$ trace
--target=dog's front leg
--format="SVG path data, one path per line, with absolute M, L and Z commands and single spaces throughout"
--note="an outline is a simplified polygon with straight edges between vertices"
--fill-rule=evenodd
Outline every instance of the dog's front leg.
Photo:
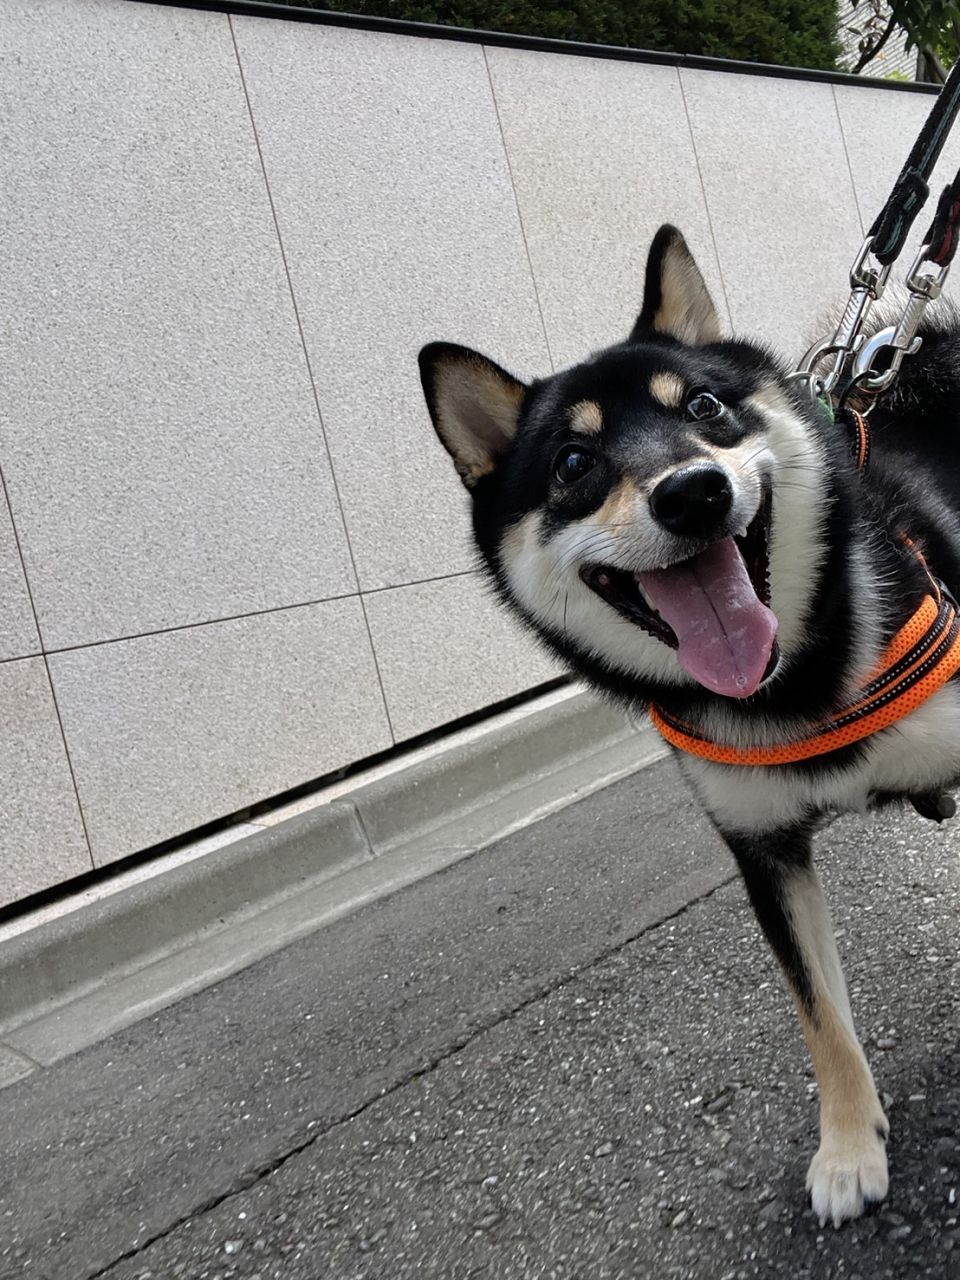
M 882 1199 L 889 1188 L 885 1142 L 889 1130 L 863 1050 L 857 1040 L 827 904 L 812 862 L 810 830 L 795 827 L 762 836 L 723 833 L 735 856 L 757 918 L 782 967 L 793 994 L 818 1081 L 820 1097 L 821 1143 L 806 1176 L 813 1207 L 822 1224 L 831 1219 L 835 1226 L 862 1213 L 865 1202 Z

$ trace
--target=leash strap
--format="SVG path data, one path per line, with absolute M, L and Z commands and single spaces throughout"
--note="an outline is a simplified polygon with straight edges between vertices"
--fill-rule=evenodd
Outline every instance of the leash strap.
M 960 60 L 952 69 L 900 173 L 889 197 L 870 229 L 873 256 L 884 266 L 891 264 L 900 254 L 911 227 L 929 193 L 928 181 L 960 107 Z
M 861 475 L 865 472 L 869 464 L 871 445 L 871 437 L 866 416 L 845 403 L 846 391 L 838 397 L 838 405 L 835 409 L 830 398 L 825 395 L 817 396 L 817 403 L 833 428 L 839 420 L 850 428 L 850 446 L 854 464 Z
M 952 181 L 942 192 L 934 219 L 925 239 L 925 258 L 941 268 L 949 266 L 956 252 L 958 241 L 957 229 L 960 222 L 960 170 Z
M 854 461 L 858 471 L 862 475 L 868 468 L 871 448 L 871 438 L 866 416 L 846 405 L 841 411 L 841 415 L 851 423 L 851 447 Z
M 875 674 L 860 691 L 855 701 L 799 739 L 786 743 L 742 748 L 713 742 L 687 724 L 652 704 L 649 710 L 653 724 L 668 743 L 690 754 L 715 763 L 742 766 L 773 766 L 804 761 L 846 747 L 892 725 L 915 710 L 960 670 L 960 623 L 956 602 L 937 580 L 931 579 L 933 591 L 925 597 L 916 611 L 890 643 Z
M 907 300 L 897 324 L 880 330 L 860 345 L 854 357 L 849 382 L 863 394 L 877 395 L 893 386 L 905 356 L 916 353 L 922 343 L 918 331 L 928 304 L 940 296 L 957 248 L 960 217 L 960 172 L 941 192 L 934 219 L 905 281 Z
M 888 389 L 895 380 L 903 359 L 919 349 L 918 329 L 927 304 L 939 296 L 956 248 L 960 218 L 960 173 L 943 192 L 933 224 L 907 278 L 908 301 L 899 321 L 864 341 L 860 335 L 869 310 L 883 295 L 892 265 L 901 252 L 911 228 L 929 194 L 928 181 L 960 108 L 960 59 L 949 74 L 885 204 L 872 225 L 850 269 L 850 297 L 833 334 L 815 342 L 804 354 L 793 376 L 806 384 L 812 396 L 833 395 L 847 376 L 862 390 L 878 393 Z

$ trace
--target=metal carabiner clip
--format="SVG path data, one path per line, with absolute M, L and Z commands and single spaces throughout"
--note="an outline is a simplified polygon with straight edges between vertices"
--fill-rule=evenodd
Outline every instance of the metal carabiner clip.
M 862 389 L 874 392 L 881 392 L 889 388 L 895 381 L 905 356 L 916 354 L 922 344 L 922 339 L 916 335 L 927 305 L 940 295 L 949 270 L 949 265 L 939 266 L 926 257 L 929 247 L 925 243 L 917 256 L 906 279 L 909 298 L 897 324 L 883 329 L 866 341 L 857 352 L 853 366 L 853 383 Z M 886 350 L 890 352 L 889 364 L 884 371 L 874 371 L 875 359 Z M 928 264 L 936 269 L 932 272 L 923 270 Z
M 853 384 L 861 389 L 880 393 L 890 387 L 896 378 L 905 356 L 916 354 L 922 344 L 920 337 L 910 337 L 902 316 L 897 326 L 889 326 L 879 331 L 864 343 L 858 351 L 853 364 Z M 888 366 L 882 373 L 874 372 L 874 362 L 879 354 L 888 350 L 892 352 Z M 912 298 L 908 310 L 913 303 Z
M 882 296 L 890 270 L 890 265 L 871 267 L 866 266 L 874 239 L 867 235 L 850 270 L 851 292 L 844 311 L 833 335 L 819 341 L 809 348 L 801 360 L 795 376 L 807 378 L 812 395 L 832 393 L 841 380 L 847 360 L 860 349 L 860 329 L 872 304 Z M 815 375 L 816 367 L 831 354 L 834 358 L 831 368 L 821 379 Z

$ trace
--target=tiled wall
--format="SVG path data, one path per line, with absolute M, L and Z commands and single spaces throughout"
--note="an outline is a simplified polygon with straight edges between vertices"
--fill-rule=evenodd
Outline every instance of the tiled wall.
M 0 63 L 0 234 L 5 321 L 0 332 L 0 787 L 0 905 L 374 753 L 550 678 L 557 672 L 484 592 L 469 546 L 466 499 L 428 424 L 416 376 L 415 351 L 431 337 L 475 344 L 523 376 L 546 372 L 625 332 L 639 304 L 646 243 L 663 219 L 683 226 L 731 323 L 798 353 L 821 306 L 843 291 L 848 264 L 931 101 L 916 95 L 495 48 L 108 0 L 6 0 Z

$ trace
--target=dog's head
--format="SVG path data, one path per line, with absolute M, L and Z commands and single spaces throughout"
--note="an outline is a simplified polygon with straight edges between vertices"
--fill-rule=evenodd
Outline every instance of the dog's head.
M 644 688 L 685 685 L 732 698 L 749 697 L 771 676 L 799 639 L 819 555 L 823 499 L 818 492 L 818 441 L 772 355 L 748 343 L 723 341 L 716 309 L 682 235 L 663 226 L 650 247 L 642 311 L 628 339 L 529 387 L 477 352 L 447 344 L 430 344 L 419 355 L 423 386 L 435 429 L 472 495 L 478 547 L 506 599 L 562 654 Z

